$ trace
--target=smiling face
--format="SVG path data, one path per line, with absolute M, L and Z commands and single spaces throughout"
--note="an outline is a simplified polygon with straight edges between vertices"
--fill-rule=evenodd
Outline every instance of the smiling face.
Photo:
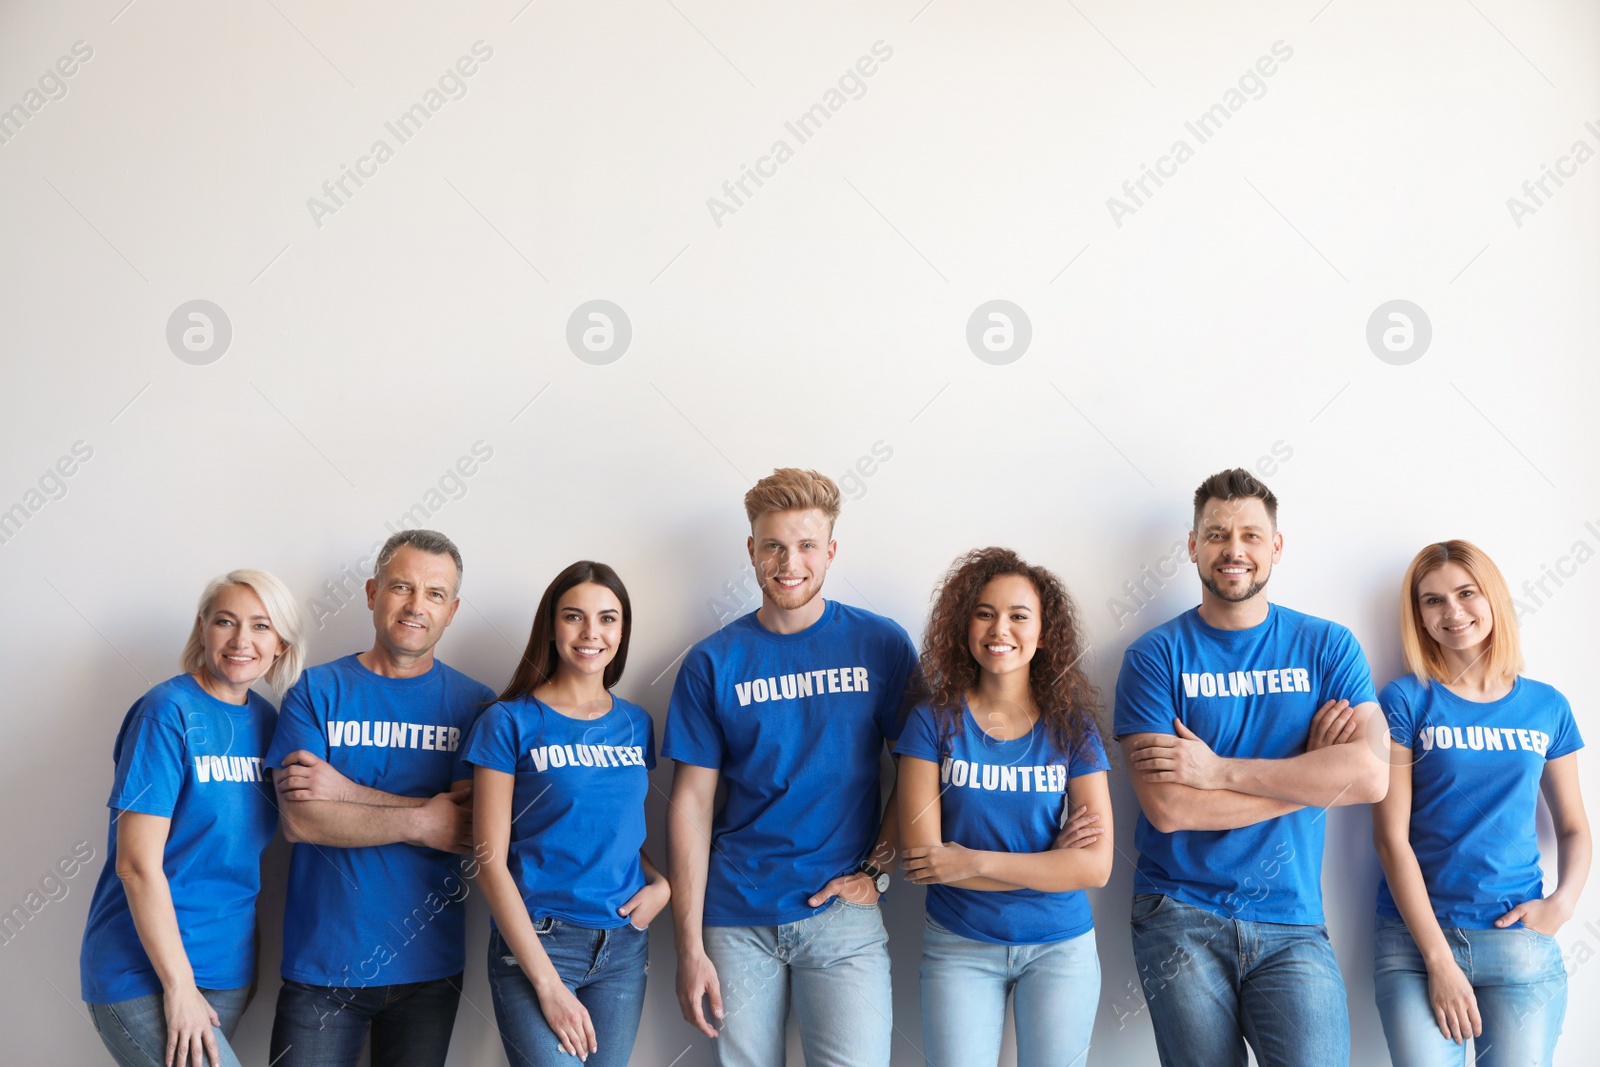
M 449 555 L 429 553 L 410 545 L 400 547 L 378 575 L 366 583 L 368 606 L 372 611 L 377 640 L 393 659 L 409 661 L 428 656 L 443 634 L 459 606 L 456 591 L 459 579 L 456 567 Z
M 767 601 L 783 611 L 797 611 L 811 602 L 821 591 L 826 572 L 834 557 L 837 546 L 831 538 L 831 524 L 823 510 L 814 508 L 764 513 L 755 518 L 748 547 L 759 585 Z
M 1420 579 L 1416 591 L 1419 619 L 1423 628 L 1447 653 L 1474 655 L 1484 647 L 1493 629 L 1493 613 L 1488 599 L 1479 588 L 1466 568 L 1456 562 L 1448 562 Z
M 601 675 L 615 657 L 623 637 L 623 609 L 615 593 L 605 586 L 595 582 L 582 582 L 568 590 L 558 599 L 553 622 L 553 639 L 558 657 L 558 672 L 573 672 L 580 675 Z
M 1274 564 L 1281 558 L 1282 536 L 1277 532 L 1262 500 L 1253 496 L 1229 500 L 1209 499 L 1201 511 L 1199 528 L 1189 536 L 1190 559 L 1196 563 L 1202 585 L 1211 596 L 1228 603 L 1238 603 L 1252 599 L 1266 587 Z
M 1021 575 L 1008 574 L 995 577 L 986 583 L 973 610 L 968 627 L 968 647 L 981 670 L 995 674 L 1004 674 L 1027 669 L 1036 652 L 1042 629 L 1041 610 L 1037 590 L 1029 579 Z
M 264 675 L 286 648 L 259 596 L 248 585 L 225 585 L 220 588 L 207 613 L 199 619 L 203 644 L 204 687 L 215 695 L 235 703 L 243 703 L 249 686 Z

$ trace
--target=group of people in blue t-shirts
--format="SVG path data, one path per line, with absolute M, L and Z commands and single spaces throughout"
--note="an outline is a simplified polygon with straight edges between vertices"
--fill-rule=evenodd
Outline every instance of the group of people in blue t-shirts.
M 1020 1067 L 1085 1064 L 1099 1000 L 1100 964 L 1087 889 L 1106 885 L 1114 862 L 1108 735 L 1140 805 L 1131 921 L 1134 962 L 1162 1065 L 1243 1066 L 1249 1048 L 1263 1067 L 1349 1064 L 1346 992 L 1323 920 L 1321 873 L 1327 808 L 1370 803 L 1379 861 L 1374 987 L 1392 1060 L 1398 1065 L 1464 1064 L 1469 1040 L 1480 1064 L 1550 1065 L 1566 1008 L 1566 975 L 1554 933 L 1573 915 L 1591 860 L 1575 758 L 1582 741 L 1566 699 L 1524 676 L 1513 599 L 1496 565 L 1470 542 L 1445 540 L 1419 551 L 1400 584 L 1401 645 L 1408 673 L 1376 694 L 1362 650 L 1345 627 L 1269 603 L 1263 592 L 1283 550 L 1274 494 L 1246 470 L 1220 471 L 1197 488 L 1188 550 L 1202 586 L 1200 605 L 1142 635 L 1124 653 L 1109 724 L 1085 665 L 1091 647 L 1062 580 L 1000 547 L 959 557 L 936 588 L 920 654 L 897 622 L 820 596 L 836 547 L 839 487 L 817 472 L 782 468 L 744 497 L 762 605 L 691 647 L 678 667 L 660 752 L 675 763 L 661 866 L 647 847 L 646 806 L 658 753 L 651 714 L 613 693 L 626 664 L 634 614 L 624 582 L 605 563 L 578 561 L 548 584 L 512 677 L 499 695 L 434 657 L 460 603 L 461 553 L 439 532 L 402 529 L 383 546 L 366 589 L 376 637 L 371 649 L 311 668 L 294 597 L 262 570 L 233 570 L 205 587 L 177 675 L 135 702 L 116 737 L 107 861 L 94 894 L 81 952 L 82 995 L 106 1049 L 122 1067 L 238 1065 L 230 1040 L 255 983 L 260 856 L 279 828 L 293 845 L 270 1060 L 274 1067 L 354 1067 L 368 1045 L 374 1067 L 443 1067 L 466 966 L 463 900 L 477 887 L 492 912 L 487 968 L 498 1032 L 511 1065 L 627 1064 L 641 1023 L 651 922 L 671 906 L 679 1006 L 726 1067 L 778 1067 L 792 1016 L 812 1067 L 888 1067 L 893 1029 L 888 940 L 879 905 L 895 870 L 927 889 L 921 960 L 922 1054 L 935 1067 L 993 1067 L 999 1060 L 1009 1001 Z M 1546 895 L 1536 826 L 1541 793 L 1554 831 L 1558 880 Z M 260 680 L 284 695 L 278 711 L 251 688 Z

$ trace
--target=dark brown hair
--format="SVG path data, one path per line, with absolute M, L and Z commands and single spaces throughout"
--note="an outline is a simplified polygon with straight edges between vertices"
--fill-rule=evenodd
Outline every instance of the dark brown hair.
M 1249 498 L 1261 499 L 1275 531 L 1278 500 L 1268 487 L 1243 467 L 1217 472 L 1204 480 L 1196 490 L 1194 496 L 1194 529 L 1198 534 L 1202 529 L 1202 514 L 1206 503 L 1212 499 L 1227 501 Z
M 959 724 L 967 693 L 977 687 L 979 668 L 968 644 L 969 623 L 985 586 L 996 577 L 1015 574 L 1030 581 L 1039 597 L 1041 632 L 1035 654 L 1029 665 L 1030 690 L 1052 742 L 1062 754 L 1077 750 L 1102 734 L 1099 718 L 1100 695 L 1088 678 L 1082 663 L 1087 650 L 1075 604 L 1061 581 L 1045 568 L 1027 564 L 1011 549 L 992 547 L 973 550 L 955 561 L 937 588 L 925 635 L 921 664 L 927 696 L 940 728 L 942 750 L 947 747 Z
M 562 596 L 575 586 L 589 582 L 604 586 L 616 595 L 622 610 L 622 631 L 616 654 L 604 671 L 603 684 L 608 689 L 614 686 L 623 675 L 630 637 L 632 617 L 630 600 L 625 587 L 613 569 L 604 563 L 584 560 L 573 563 L 557 575 L 545 590 L 537 607 L 528 643 L 515 672 L 498 699 L 508 701 L 526 696 L 554 675 L 559 663 L 559 655 L 554 643 L 555 615 Z

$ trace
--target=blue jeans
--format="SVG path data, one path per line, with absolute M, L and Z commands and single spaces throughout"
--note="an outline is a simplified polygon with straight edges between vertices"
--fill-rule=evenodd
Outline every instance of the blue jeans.
M 1484 1067 L 1549 1067 L 1561 1029 L 1567 1001 L 1567 977 L 1555 939 L 1525 928 L 1479 930 L 1446 928 L 1444 933 L 1456 961 L 1473 988 L 1482 1022 L 1482 1035 L 1474 1041 L 1477 1065 Z M 1412 936 L 1401 919 L 1379 915 L 1375 939 L 1374 979 L 1376 999 L 1394 1067 L 1459 1067 L 1467 1063 L 1466 1048 L 1445 1037 L 1437 1025 L 1430 1001 L 1427 969 Z
M 627 1067 L 642 1013 L 647 976 L 649 934 L 627 923 L 614 929 L 592 930 L 546 918 L 534 923 L 541 945 L 565 985 L 587 1009 L 596 1035 L 597 1051 L 586 1058 L 586 1067 Z M 488 971 L 496 1020 L 508 1060 L 512 1067 L 576 1067 L 575 1058 L 561 1051 L 558 1039 L 547 1023 L 534 988 L 498 930 L 489 934 Z
M 1262 1067 L 1348 1067 L 1350 1036 L 1345 987 L 1324 926 L 1278 924 L 1230 919 L 1157 893 L 1134 896 L 1131 916 L 1134 955 L 1163 1067 L 1245 1067 L 1247 1041 Z
M 718 1038 L 713 1042 L 721 1067 L 783 1067 L 785 1060 L 785 1026 L 792 998 L 808 1067 L 890 1067 L 892 1001 L 887 938 L 878 905 L 860 905 L 836 898 L 824 911 L 797 922 L 765 927 L 708 927 L 702 932 L 705 950 L 718 974 L 725 1014 Z
M 370 1027 L 372 1067 L 444 1067 L 458 1005 L 462 975 L 414 983 L 354 988 L 317 986 L 284 979 L 279 993 L 270 1045 L 269 1062 L 275 1067 L 356 1067 Z
M 161 1067 L 166 1061 L 167 1030 L 164 1009 L 164 995 L 160 992 L 111 1004 L 87 1004 L 92 1020 L 103 1043 L 119 1067 Z M 225 990 L 201 989 L 202 993 L 219 1018 L 221 1026 L 213 1028 L 222 1067 L 240 1067 L 240 1062 L 228 1043 L 249 1002 L 249 987 Z
M 1012 995 L 1018 1067 L 1082 1067 L 1086 1061 L 1098 1002 L 1101 974 L 1094 931 L 1050 944 L 1010 945 L 981 942 L 953 933 L 928 917 L 925 923 L 921 972 L 921 1003 L 926 1063 L 931 1067 L 995 1067 L 1000 1057 L 1007 998 Z

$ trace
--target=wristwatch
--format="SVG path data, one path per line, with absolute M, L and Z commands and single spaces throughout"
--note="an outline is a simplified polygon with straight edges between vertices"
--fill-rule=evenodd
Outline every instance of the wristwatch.
M 873 880 L 876 890 L 880 896 L 886 893 L 891 883 L 891 877 L 889 873 L 878 868 L 869 861 L 863 860 L 857 869 Z

